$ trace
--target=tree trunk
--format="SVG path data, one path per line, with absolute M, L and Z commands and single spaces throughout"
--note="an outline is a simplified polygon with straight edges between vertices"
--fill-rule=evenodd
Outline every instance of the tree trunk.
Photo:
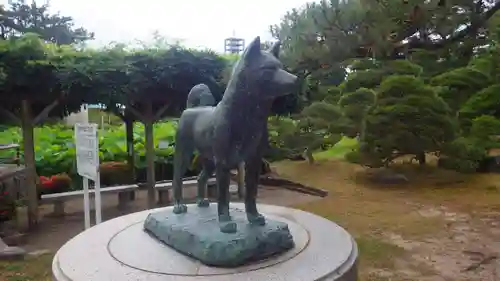
M 270 174 L 272 171 L 270 165 L 270 164 L 266 159 L 262 158 L 262 165 L 260 174 L 263 175 Z
M 145 120 L 144 119 L 145 131 L 145 137 L 146 145 L 145 147 L 146 151 L 147 173 L 147 178 L 148 200 L 148 208 L 154 208 L 155 204 L 155 168 L 154 157 L 155 153 L 154 150 L 153 127 L 153 118 L 152 105 L 150 101 L 147 106 Z
M 426 157 L 425 152 L 421 152 L 416 155 L 416 158 L 420 165 L 422 166 L 426 164 Z
M 306 148 L 303 153 L 303 157 L 307 160 L 310 165 L 314 164 L 315 160 L 313 156 L 312 151 L 308 148 Z
M 27 178 L 26 185 L 27 183 L 28 214 L 29 226 L 31 230 L 36 227 L 38 223 L 38 199 L 36 185 L 36 176 L 37 178 L 35 163 L 34 138 L 33 117 L 31 110 L 31 103 L 27 100 L 22 100 L 22 114 L 21 118 L 22 122 L 22 129 L 24 153 L 24 160 L 27 171 Z
M 127 161 L 130 166 L 132 174 L 132 177 L 135 181 L 136 179 L 134 147 L 134 123 L 132 119 L 128 118 L 124 119 L 126 130 L 127 153 Z

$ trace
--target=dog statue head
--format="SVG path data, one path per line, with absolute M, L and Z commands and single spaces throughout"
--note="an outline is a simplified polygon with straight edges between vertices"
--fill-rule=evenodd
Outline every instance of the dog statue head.
M 269 51 L 265 51 L 261 50 L 261 46 L 260 37 L 256 37 L 247 47 L 233 69 L 231 80 L 235 80 L 229 82 L 229 87 L 236 87 L 235 91 L 246 91 L 251 98 L 260 99 L 272 99 L 289 94 L 296 84 L 297 77 L 283 69 L 283 66 L 279 59 L 280 43 L 276 41 Z

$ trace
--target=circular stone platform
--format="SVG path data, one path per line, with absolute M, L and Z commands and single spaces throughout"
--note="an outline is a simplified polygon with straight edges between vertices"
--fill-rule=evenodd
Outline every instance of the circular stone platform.
M 84 231 L 68 242 L 55 254 L 52 267 L 55 281 L 86 281 L 90 280 L 125 281 L 187 281 L 202 280 L 235 281 L 239 280 L 306 281 L 357 281 L 357 260 L 358 252 L 356 244 L 352 238 L 344 229 L 328 220 L 310 213 L 290 208 L 258 204 L 259 211 L 267 217 L 287 223 L 295 241 L 295 248 L 279 256 L 273 258 L 237 268 L 223 268 L 209 267 L 174 250 L 158 241 L 143 231 L 143 223 L 149 213 L 172 208 L 171 207 L 149 210 L 131 214 L 110 220 Z M 244 209 L 243 203 L 231 203 L 231 208 Z M 190 208 L 198 208 L 194 205 L 188 205 L 188 213 Z

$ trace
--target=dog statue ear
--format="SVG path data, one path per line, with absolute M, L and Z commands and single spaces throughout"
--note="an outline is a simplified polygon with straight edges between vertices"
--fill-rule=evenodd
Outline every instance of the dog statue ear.
M 261 48 L 260 40 L 260 36 L 257 36 L 247 47 L 245 52 L 244 55 L 245 58 L 250 58 L 255 56 L 256 55 L 260 54 Z
M 269 51 L 274 57 L 279 58 L 280 47 L 281 45 L 280 41 L 278 41 L 274 43 Z

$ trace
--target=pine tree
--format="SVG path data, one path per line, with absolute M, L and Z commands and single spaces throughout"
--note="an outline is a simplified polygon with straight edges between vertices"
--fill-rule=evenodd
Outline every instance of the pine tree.
M 342 108 L 343 114 L 349 122 L 349 126 L 345 129 L 345 134 L 350 137 L 355 137 L 359 135 L 363 134 L 365 123 L 366 115 L 368 111 L 374 104 L 376 95 L 374 91 L 366 88 L 360 88 L 356 90 L 356 91 L 344 94 L 341 98 L 339 102 L 340 107 Z
M 421 163 L 425 163 L 425 153 L 439 151 L 445 144 L 454 139 L 456 130 L 448 105 L 435 93 L 434 89 L 424 84 L 422 79 L 408 75 L 393 75 L 384 80 L 377 91 L 377 98 L 374 105 L 368 112 L 365 120 L 366 124 L 360 149 L 360 161 L 364 164 L 372 166 L 388 165 L 394 159 L 403 155 L 415 155 Z
M 39 35 L 43 40 L 58 44 L 66 44 L 81 43 L 94 38 L 94 34 L 81 27 L 75 29 L 72 17 L 62 16 L 58 13 L 54 14 L 50 14 L 48 10 L 49 6 L 47 4 L 39 5 L 34 1 L 30 4 L 26 4 L 22 1 L 13 1 L 8 8 L 0 7 L 0 36 L 4 39 L 20 36 L 27 33 L 34 33 Z

